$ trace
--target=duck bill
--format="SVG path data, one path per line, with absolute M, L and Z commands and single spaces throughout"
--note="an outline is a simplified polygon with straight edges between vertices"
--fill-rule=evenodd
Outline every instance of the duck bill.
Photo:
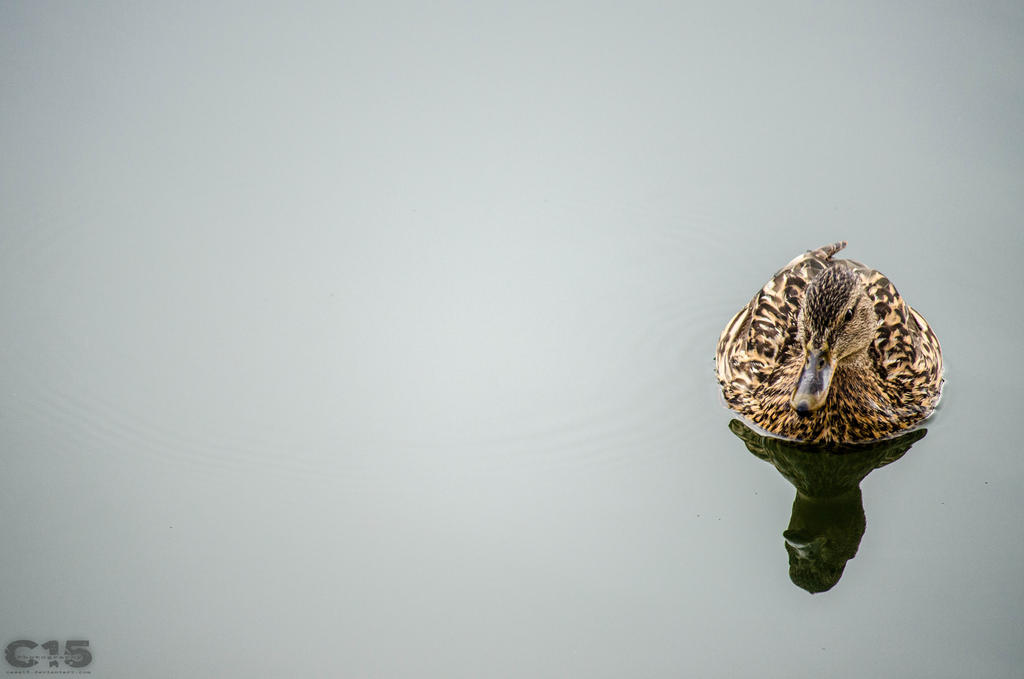
M 810 535 L 798 530 L 786 530 L 783 534 L 786 543 L 790 547 L 800 556 L 804 558 L 809 558 L 819 552 L 826 541 L 824 537 L 819 535 L 818 536 Z
M 824 404 L 827 397 L 834 371 L 835 364 L 828 350 L 809 349 L 804 366 L 791 399 L 791 405 L 799 414 L 804 415 L 816 410 Z

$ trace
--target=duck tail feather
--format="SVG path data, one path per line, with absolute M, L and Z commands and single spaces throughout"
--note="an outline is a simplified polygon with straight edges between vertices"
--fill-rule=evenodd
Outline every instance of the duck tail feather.
M 823 258 L 827 260 L 832 258 L 832 256 L 847 246 L 847 240 L 835 242 L 812 251 L 810 251 L 812 255 Z

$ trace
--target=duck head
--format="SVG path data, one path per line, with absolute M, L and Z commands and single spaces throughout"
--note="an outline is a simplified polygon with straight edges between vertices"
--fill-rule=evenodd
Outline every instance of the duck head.
M 799 349 L 803 351 L 804 362 L 790 401 L 792 407 L 802 416 L 822 408 L 826 401 L 836 367 L 844 361 L 850 361 L 862 355 L 873 340 L 877 327 L 877 320 L 861 276 L 841 263 L 835 263 L 822 270 L 807 286 L 799 314 L 797 338 Z

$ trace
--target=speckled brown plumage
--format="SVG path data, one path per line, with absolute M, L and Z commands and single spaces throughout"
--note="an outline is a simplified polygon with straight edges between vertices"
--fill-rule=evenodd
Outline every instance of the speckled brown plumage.
M 932 413 L 941 396 L 942 362 L 940 343 L 923 317 L 906 304 L 890 281 L 881 273 L 852 260 L 832 259 L 847 244 L 841 241 L 801 255 L 779 270 L 723 330 L 717 346 L 716 370 L 727 405 L 771 434 L 793 439 L 824 443 L 868 441 L 892 436 L 919 423 Z M 828 346 L 843 330 L 844 304 L 851 294 L 859 295 L 863 289 L 874 315 L 863 312 L 875 326 L 866 351 L 836 364 L 823 406 L 801 416 L 790 403 L 805 361 L 805 345 L 812 337 Z M 811 285 L 815 288 L 809 307 L 801 311 Z

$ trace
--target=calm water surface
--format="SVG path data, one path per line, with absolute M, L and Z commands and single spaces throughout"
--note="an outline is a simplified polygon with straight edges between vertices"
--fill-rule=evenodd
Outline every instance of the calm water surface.
M 1024 16 L 1014 4 L 984 3 L 961 11 L 927 4 L 892 9 L 736 6 L 727 11 L 648 5 L 599 10 L 589 5 L 394 5 L 194 7 L 13 3 L 0 8 L 0 131 L 0 436 L 5 462 L 0 507 L 5 527 L 0 563 L 0 641 L 89 640 L 92 677 L 338 676 L 343 677 L 1019 677 L 1024 657 L 1023 462 L 1017 432 L 1024 374 L 1020 362 L 1024 190 Z M 712 357 L 719 330 L 776 269 L 801 251 L 847 238 L 847 255 L 884 271 L 938 332 L 948 364 L 945 400 L 924 431 L 891 445 L 833 458 L 757 438 L 720 405 Z

